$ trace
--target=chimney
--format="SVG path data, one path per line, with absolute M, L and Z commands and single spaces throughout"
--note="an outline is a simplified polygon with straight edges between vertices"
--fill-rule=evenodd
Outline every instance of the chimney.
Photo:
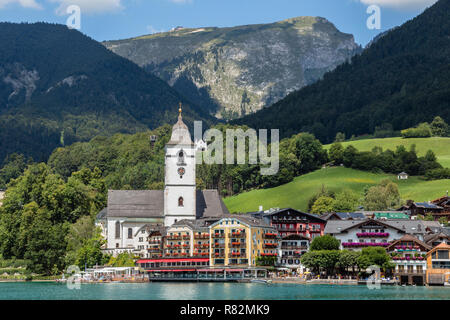
M 261 204 L 259 207 L 259 212 L 262 212 L 263 211 L 263 207 Z

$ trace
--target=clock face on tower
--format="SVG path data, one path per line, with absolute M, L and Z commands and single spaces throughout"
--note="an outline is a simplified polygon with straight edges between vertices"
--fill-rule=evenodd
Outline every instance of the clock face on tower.
M 181 167 L 179 168 L 178 169 L 178 173 L 180 176 L 181 178 L 185 173 L 185 168 Z

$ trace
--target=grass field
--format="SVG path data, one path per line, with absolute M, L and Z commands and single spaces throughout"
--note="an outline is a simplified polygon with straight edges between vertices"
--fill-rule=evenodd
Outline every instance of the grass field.
M 408 151 L 411 145 L 415 144 L 419 156 L 424 156 L 429 149 L 433 150 L 437 157 L 439 162 L 445 167 L 450 168 L 450 138 L 434 137 L 432 138 L 414 138 L 410 139 L 396 138 L 372 139 L 352 141 L 342 143 L 344 147 L 352 145 L 360 151 L 370 151 L 373 147 L 380 146 L 385 150 L 388 149 L 395 151 L 396 147 L 403 144 Z M 331 146 L 326 144 L 325 148 L 327 149 Z
M 415 201 L 429 201 L 443 196 L 447 190 L 450 190 L 450 180 L 425 181 L 417 177 L 412 177 L 406 181 L 398 181 L 396 176 L 388 174 L 376 174 L 342 167 L 322 169 L 296 178 L 290 183 L 271 189 L 255 190 L 224 199 L 225 203 L 231 213 L 257 211 L 261 204 L 265 210 L 275 207 L 284 208 L 290 207 L 301 210 L 306 210 L 308 201 L 321 187 L 323 183 L 329 190 L 338 191 L 347 188 L 351 189 L 358 193 L 362 196 L 363 190 L 366 185 L 373 185 L 386 178 L 388 178 L 398 183 L 402 199 L 411 199 Z M 370 145 L 366 147 L 370 150 Z

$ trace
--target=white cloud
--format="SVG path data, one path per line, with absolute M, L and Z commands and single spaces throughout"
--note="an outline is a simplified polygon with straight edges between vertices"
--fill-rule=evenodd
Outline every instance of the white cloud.
M 387 7 L 399 9 L 424 9 L 429 6 L 437 2 L 437 0 L 360 0 L 363 4 L 370 5 L 375 4 L 383 7 Z
M 123 6 L 120 0 L 47 0 L 54 3 L 59 3 L 59 5 L 55 12 L 59 15 L 66 15 L 67 13 L 66 11 L 68 7 L 72 5 L 76 5 L 80 7 L 82 15 L 84 13 L 92 14 L 90 13 L 102 13 L 119 11 L 125 8 Z
M 9 4 L 18 4 L 23 7 L 25 8 L 42 9 L 42 6 L 34 0 L 0 0 L 0 9 L 3 8 Z

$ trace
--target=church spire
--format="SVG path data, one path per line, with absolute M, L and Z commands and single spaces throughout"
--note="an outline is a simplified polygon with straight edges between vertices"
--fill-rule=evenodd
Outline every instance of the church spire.
M 182 104 L 180 101 L 179 106 L 179 115 L 178 119 L 181 120 L 182 120 Z

